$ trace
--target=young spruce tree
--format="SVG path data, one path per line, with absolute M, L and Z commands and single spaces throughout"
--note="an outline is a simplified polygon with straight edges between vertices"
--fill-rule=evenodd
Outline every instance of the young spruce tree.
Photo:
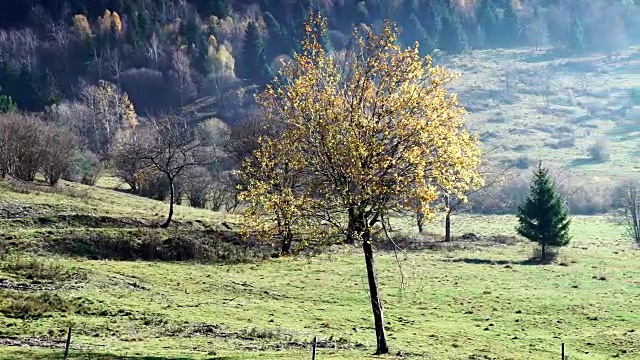
M 547 251 L 548 247 L 558 247 L 567 245 L 570 242 L 569 229 L 570 222 L 567 209 L 563 202 L 562 198 L 558 193 L 554 183 L 549 174 L 549 170 L 539 163 L 534 175 L 530 193 L 523 205 L 518 208 L 518 220 L 519 224 L 516 230 L 522 236 L 531 241 L 539 243 L 541 247 L 541 259 L 543 262 L 547 261 Z

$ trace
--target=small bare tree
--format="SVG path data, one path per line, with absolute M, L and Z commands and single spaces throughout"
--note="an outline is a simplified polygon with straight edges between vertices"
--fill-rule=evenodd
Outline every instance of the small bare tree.
M 171 69 L 171 73 L 175 83 L 176 89 L 178 92 L 179 100 L 179 104 L 182 108 L 191 98 L 195 94 L 196 90 L 191 74 L 191 66 L 188 54 L 182 50 L 177 50 L 172 56 Z
M 502 66 L 504 91 L 509 94 L 514 92 L 518 82 L 518 70 L 516 66 L 513 62 L 507 62 Z
M 208 165 L 213 160 L 213 155 L 209 150 L 196 128 L 188 124 L 185 118 L 171 115 L 165 115 L 152 119 L 153 140 L 145 151 L 142 159 L 148 161 L 160 172 L 166 176 L 170 190 L 169 213 L 166 220 L 161 226 L 165 228 L 169 226 L 173 218 L 176 192 L 175 181 L 177 177 L 190 168 Z
M 42 171 L 47 181 L 51 186 L 56 185 L 59 180 L 70 167 L 74 152 L 77 148 L 77 141 L 71 130 L 67 128 L 50 125 L 45 128 L 45 132 L 42 136 L 43 159 L 42 164 Z
M 542 97 L 543 103 L 543 107 L 548 110 L 550 106 L 550 97 L 553 92 L 553 75 L 549 69 L 543 68 L 538 72 L 538 76 L 536 78 L 536 82 L 535 86 L 537 91 Z
M 624 227 L 628 236 L 631 238 L 636 245 L 640 245 L 640 181 L 636 180 L 624 180 L 614 190 L 614 202 L 618 210 L 615 214 L 614 218 L 616 222 Z
M 465 195 L 468 197 L 478 193 L 483 192 L 496 187 L 505 182 L 505 180 L 510 174 L 513 169 L 512 166 L 505 167 L 500 169 L 493 168 L 485 166 L 484 168 L 479 169 L 479 173 L 484 180 L 484 184 L 476 188 L 470 188 Z M 457 196 L 445 193 L 443 196 L 445 211 L 445 241 L 451 241 L 451 216 L 453 212 L 459 209 L 461 205 L 465 203 L 464 199 Z
M 148 128 L 142 127 L 139 129 L 120 131 L 117 135 L 112 147 L 110 157 L 115 171 L 115 175 L 126 182 L 129 186 L 132 193 L 138 194 L 142 186 L 142 182 L 145 181 L 153 170 L 153 166 L 149 161 L 145 159 L 147 149 L 153 140 L 153 135 Z

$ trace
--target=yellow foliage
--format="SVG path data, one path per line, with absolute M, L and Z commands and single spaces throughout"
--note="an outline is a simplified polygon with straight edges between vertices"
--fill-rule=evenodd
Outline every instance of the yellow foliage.
M 114 30 L 115 30 L 116 34 L 120 34 L 122 33 L 122 29 L 123 27 L 121 19 L 118 13 L 114 11 L 112 14 L 111 19 L 111 25 Z
M 103 15 L 103 16 L 98 18 L 98 21 L 101 32 L 106 32 L 110 30 L 112 21 L 111 14 L 110 10 L 106 9 Z
M 85 39 L 91 37 L 92 33 L 90 25 L 85 15 L 81 14 L 73 15 L 73 27 L 75 32 L 81 39 Z
M 386 22 L 379 34 L 366 27 L 353 33 L 355 48 L 341 61 L 326 53 L 319 42 L 326 27 L 326 19 L 311 15 L 306 25 L 301 54 L 295 54 L 292 64 L 283 68 L 279 74 L 285 79 L 270 86 L 256 98 L 263 111 L 269 135 L 261 138 L 253 160 L 244 164 L 243 173 L 247 180 L 241 197 L 254 205 L 250 211 L 290 218 L 292 225 L 300 217 L 335 226 L 346 232 L 345 216 L 361 222 L 356 233 L 365 231 L 391 211 L 404 210 L 419 211 L 427 217 L 433 216 L 437 208 L 433 205 L 439 194 L 448 193 L 464 199 L 469 188 L 480 185 L 482 181 L 477 172 L 481 153 L 477 139 L 464 128 L 464 111 L 454 94 L 450 94 L 444 86 L 457 76 L 442 67 L 433 65 L 431 58 L 420 56 L 417 46 L 403 49 L 396 43 L 398 31 L 394 23 Z
M 226 42 L 218 47 L 214 47 L 210 39 L 210 43 L 208 51 L 208 56 L 212 64 L 214 72 L 218 75 L 222 75 L 233 76 L 235 72 L 235 60 L 231 52 L 231 46 Z

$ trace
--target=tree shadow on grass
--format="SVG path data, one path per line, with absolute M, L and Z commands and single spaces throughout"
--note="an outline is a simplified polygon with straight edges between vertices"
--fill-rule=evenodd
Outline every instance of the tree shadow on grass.
M 448 260 L 444 260 L 448 262 L 461 263 L 480 265 L 506 266 L 509 265 L 547 265 L 552 261 L 542 261 L 539 257 L 535 256 L 528 259 L 520 261 L 500 260 L 483 259 L 475 258 L 463 258 Z
M 69 354 L 69 359 L 74 360 L 116 360 L 114 359 L 123 360 L 190 360 L 194 359 L 193 357 L 177 356 L 157 356 L 135 355 L 129 355 L 125 356 L 102 352 L 92 352 L 71 350 Z M 63 357 L 62 353 L 52 352 L 35 352 L 32 350 L 19 350 L 10 352 L 11 358 L 20 359 L 45 360 L 59 360 Z M 213 356 L 205 358 L 208 360 L 240 360 L 241 356 Z
M 597 164 L 597 162 L 590 158 L 577 158 L 573 160 L 572 160 L 570 164 L 570 166 L 578 167 L 579 166 L 592 165 Z

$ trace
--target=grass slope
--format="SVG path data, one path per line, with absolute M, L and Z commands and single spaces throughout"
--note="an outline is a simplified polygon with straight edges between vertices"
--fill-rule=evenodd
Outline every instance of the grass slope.
M 501 147 L 488 157 L 497 161 L 511 161 L 523 156 L 536 160 L 540 159 L 557 166 L 568 168 L 577 175 L 586 175 L 604 183 L 621 176 L 637 173 L 636 158 L 638 154 L 637 139 L 639 135 L 640 104 L 634 105 L 628 90 L 640 87 L 640 47 L 633 47 L 628 51 L 612 57 L 602 55 L 568 56 L 545 49 L 536 52 L 532 49 L 475 51 L 459 56 L 441 59 L 443 64 L 462 73 L 462 77 L 454 83 L 452 89 L 459 94 L 461 102 L 470 112 L 468 117 L 471 129 L 478 133 L 487 149 Z M 611 160 L 603 163 L 591 161 L 586 150 L 599 139 L 606 139 L 610 142 Z M 545 105 L 544 93 L 548 93 L 548 106 Z
M 26 190 L 2 182 L 0 204 L 13 218 L 0 221 L 5 247 L 29 250 L 2 256 L 0 263 L 0 359 L 60 359 L 67 326 L 74 328 L 71 359 L 301 359 L 309 357 L 309 340 L 316 334 L 320 340 L 319 359 L 369 359 L 375 344 L 363 259 L 358 249 L 335 249 L 316 257 L 282 258 L 244 264 L 89 260 L 35 247 L 49 232 L 78 231 L 82 232 L 111 231 L 120 235 L 138 225 L 155 222 L 165 208 L 163 204 L 110 190 L 65 183 L 56 192 L 39 186 Z M 574 218 L 574 241 L 562 252 L 561 265 L 539 266 L 526 265 L 532 249 L 528 243 L 503 244 L 485 241 L 461 241 L 438 249 L 399 253 L 400 272 L 394 253 L 380 252 L 377 258 L 392 358 L 437 359 L 558 359 L 561 341 L 566 343 L 571 359 L 640 358 L 640 272 L 637 265 L 638 254 L 612 225 L 599 216 Z M 455 216 L 452 223 L 455 234 L 470 232 L 482 235 L 513 233 L 513 217 Z M 222 220 L 233 220 L 233 216 L 179 207 L 176 215 L 182 227 L 216 228 Z M 119 222 L 68 221 L 53 217 L 51 223 L 40 219 L 63 214 L 118 218 Z M 414 233 L 410 222 L 396 221 L 396 237 Z M 439 232 L 438 223 L 433 223 L 430 230 Z

